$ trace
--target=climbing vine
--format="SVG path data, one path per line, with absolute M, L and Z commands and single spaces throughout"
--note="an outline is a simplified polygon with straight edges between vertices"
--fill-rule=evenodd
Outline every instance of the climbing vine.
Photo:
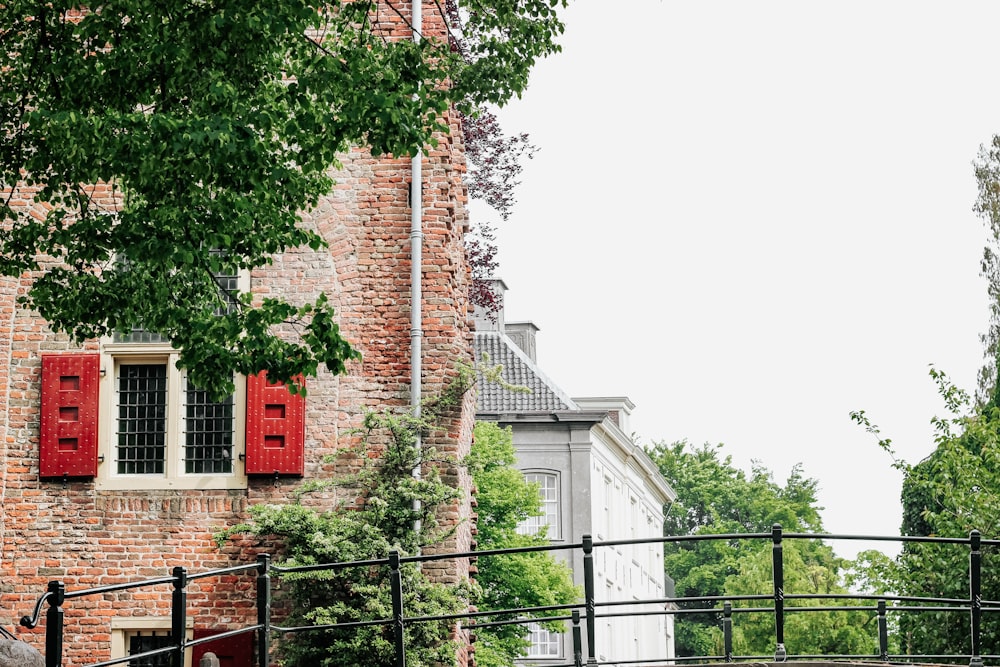
M 258 504 L 250 507 L 250 520 L 217 533 L 216 540 L 221 547 L 233 535 L 248 534 L 262 540 L 274 536 L 282 542 L 281 565 L 290 566 L 382 559 L 394 548 L 406 557 L 445 540 L 456 526 L 441 526 L 437 519 L 438 509 L 458 499 L 459 490 L 443 482 L 438 469 L 455 461 L 420 443 L 415 434 L 432 425 L 411 415 L 384 411 L 366 413 L 353 453 L 364 463 L 357 473 L 343 479 L 314 481 L 303 486 L 287 504 Z M 388 567 L 352 568 L 316 573 L 287 574 L 282 578 L 290 625 L 319 625 L 391 618 L 392 610 Z M 285 636 L 276 647 L 283 664 L 298 667 L 363 667 L 394 663 L 393 627 L 383 625 L 303 632 Z M 432 580 L 414 564 L 403 564 L 401 572 L 407 616 L 429 616 L 458 613 L 469 608 L 470 587 Z M 451 664 L 456 652 L 453 623 L 441 621 L 406 625 L 407 665 Z M 310 506 L 309 500 L 316 492 L 329 492 L 331 488 L 346 490 L 345 499 L 328 510 Z M 411 472 L 418 466 L 424 473 L 417 479 Z M 368 454 L 379 451 L 377 460 Z

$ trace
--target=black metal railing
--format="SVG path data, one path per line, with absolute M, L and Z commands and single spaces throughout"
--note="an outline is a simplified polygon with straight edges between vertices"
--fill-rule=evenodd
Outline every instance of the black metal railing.
M 778 524 L 768 533 L 703 535 L 604 541 L 595 542 L 588 534 L 579 543 L 405 557 L 393 551 L 384 559 L 291 567 L 273 566 L 267 553 L 258 556 L 256 562 L 192 574 L 183 567 L 174 567 L 169 576 L 71 591 L 60 581 L 50 581 L 46 592 L 38 599 L 32 614 L 21 617 L 20 624 L 28 629 L 38 626 L 45 604 L 45 667 L 63 667 L 64 605 L 75 599 L 156 586 L 172 586 L 170 643 L 162 648 L 85 665 L 89 667 L 104 667 L 169 653 L 171 667 L 183 667 L 185 652 L 198 645 L 255 632 L 257 664 L 264 667 L 271 650 L 271 638 L 278 634 L 379 625 L 393 627 L 395 667 L 405 667 L 405 626 L 416 623 L 452 621 L 470 630 L 541 621 L 570 621 L 573 652 L 570 663 L 544 662 L 549 667 L 674 663 L 838 659 L 889 661 L 968 660 L 970 667 L 982 667 L 984 660 L 1000 660 L 1000 655 L 981 655 L 983 613 L 1000 611 L 1000 602 L 982 600 L 982 548 L 1000 546 L 1000 540 L 984 540 L 976 530 L 967 538 L 897 537 L 795 533 L 784 533 Z M 785 594 L 783 541 L 796 539 L 919 542 L 967 546 L 969 554 L 969 598 L 949 598 L 848 594 Z M 581 551 L 583 564 L 584 600 L 573 604 L 471 612 L 439 616 L 408 617 L 405 610 L 401 565 L 439 560 L 472 560 L 482 557 L 539 551 Z M 772 553 L 772 592 L 764 595 L 677 597 L 615 601 L 596 599 L 594 549 L 661 543 L 679 543 L 705 540 L 770 540 Z M 272 623 L 272 578 L 288 575 L 357 568 L 388 567 L 393 617 L 322 625 L 287 627 Z M 596 619 L 629 616 L 671 615 L 676 617 L 707 613 L 717 614 L 722 630 L 722 655 L 673 657 L 655 655 L 642 659 L 598 658 Z M 193 640 L 186 639 L 189 582 L 205 578 L 256 573 L 256 624 Z M 871 612 L 876 620 L 878 653 L 869 655 L 821 655 L 794 653 L 794 644 L 786 645 L 785 617 L 788 613 Z M 969 614 L 968 651 L 946 652 L 952 648 L 942 646 L 942 653 L 933 655 L 901 655 L 889 653 L 888 615 L 927 611 Z M 774 617 L 774 653 L 766 655 L 733 655 L 734 616 L 763 613 Z M 830 601 L 857 601 L 855 605 L 814 604 L 810 606 L 786 606 L 787 600 Z M 613 610 L 623 604 L 634 608 L 623 612 Z M 734 606 L 734 603 L 753 603 L 761 606 Z

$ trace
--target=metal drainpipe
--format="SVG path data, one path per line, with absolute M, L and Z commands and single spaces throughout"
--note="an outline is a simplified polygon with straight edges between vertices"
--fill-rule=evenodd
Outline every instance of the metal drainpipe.
M 423 153 L 420 149 L 413 157 L 411 163 L 411 229 L 410 234 L 411 256 L 411 382 L 410 386 L 411 402 L 414 417 L 419 419 L 421 410 L 422 350 L 422 244 L 423 240 L 422 221 L 422 163 Z M 414 42 L 420 44 L 422 28 L 422 0 L 412 0 L 412 37 Z M 411 475 L 416 479 L 422 478 L 419 459 Z M 416 444 L 418 455 L 422 447 L 422 437 L 418 429 L 416 436 Z M 414 531 L 418 536 L 422 528 L 420 519 L 414 519 Z M 413 509 L 416 514 L 421 510 L 421 500 L 413 500 Z

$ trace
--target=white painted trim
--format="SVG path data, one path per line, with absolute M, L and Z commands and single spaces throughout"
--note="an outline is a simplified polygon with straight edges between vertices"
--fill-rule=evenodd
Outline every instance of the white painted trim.
M 111 617 L 111 635 L 110 639 L 112 659 L 126 657 L 127 653 L 127 640 L 130 634 L 139 632 L 158 631 L 170 631 L 172 622 L 170 617 L 138 616 L 134 617 Z M 193 640 L 193 619 L 186 618 L 186 640 Z M 192 659 L 192 650 L 185 650 L 185 667 L 191 667 Z
M 184 374 L 176 366 L 177 352 L 168 345 L 140 343 L 132 344 L 105 344 L 101 360 L 98 452 L 99 460 L 96 488 L 100 490 L 134 490 L 247 489 L 247 477 L 245 473 L 246 381 L 243 376 L 236 377 L 234 397 L 233 472 L 226 475 L 187 474 L 183 472 L 183 427 L 184 417 L 181 410 L 185 388 Z M 164 475 L 124 475 L 116 473 L 117 376 L 119 367 L 124 360 L 130 363 L 165 363 L 167 367 L 167 422 L 165 470 Z

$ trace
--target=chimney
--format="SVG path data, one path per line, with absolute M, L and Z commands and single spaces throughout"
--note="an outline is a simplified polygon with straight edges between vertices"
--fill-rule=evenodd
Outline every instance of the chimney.
M 573 399 L 581 409 L 600 410 L 606 410 L 610 419 L 627 435 L 631 435 L 630 428 L 630 416 L 636 405 L 626 396 L 613 396 L 611 397 L 573 397 Z
M 519 322 L 507 323 L 505 319 L 504 306 L 505 294 L 508 289 L 504 281 L 500 279 L 492 279 L 488 281 L 491 289 L 496 296 L 497 311 L 490 311 L 477 305 L 474 311 L 474 318 L 476 331 L 485 332 L 504 332 L 534 363 L 536 360 L 536 352 L 535 333 L 540 330 L 532 322 Z
M 540 329 L 531 322 L 513 322 L 505 324 L 504 332 L 530 359 L 534 364 L 536 361 L 536 334 Z
M 490 311 L 478 305 L 475 306 L 474 315 L 475 329 L 482 332 L 495 331 L 503 332 L 505 327 L 504 314 L 504 300 L 507 287 L 503 280 L 499 279 L 489 279 L 489 286 L 496 298 L 497 311 Z

